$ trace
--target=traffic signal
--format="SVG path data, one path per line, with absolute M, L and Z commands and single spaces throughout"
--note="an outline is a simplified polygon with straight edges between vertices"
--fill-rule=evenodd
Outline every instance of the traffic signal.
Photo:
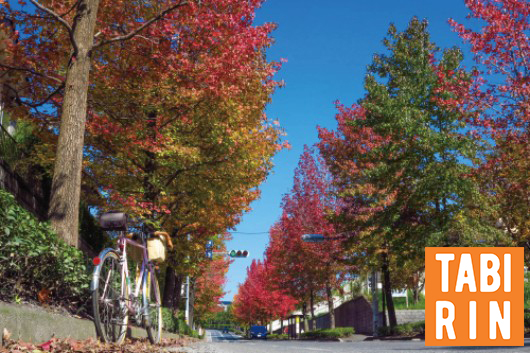
M 244 258 L 248 257 L 249 253 L 247 250 L 232 250 L 228 253 L 230 257 L 235 258 Z

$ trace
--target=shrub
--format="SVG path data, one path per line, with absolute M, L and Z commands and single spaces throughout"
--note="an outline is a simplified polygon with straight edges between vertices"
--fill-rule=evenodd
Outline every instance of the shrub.
M 50 304 L 56 304 L 73 309 L 85 303 L 89 297 L 89 286 L 91 277 L 88 271 L 87 260 L 81 251 L 68 245 L 55 234 L 48 223 L 40 222 L 31 214 L 17 204 L 14 198 L 10 193 L 0 190 L 0 277 L 3 283 L 0 287 L 0 299 L 10 301 L 24 299 L 32 301 L 37 301 L 39 291 L 42 299 Z
M 421 321 L 417 322 L 414 322 L 402 324 L 395 326 L 393 331 L 393 335 L 404 336 L 413 336 L 419 334 L 423 334 L 425 331 L 425 321 Z M 380 327 L 378 331 L 379 335 L 383 336 L 387 336 L 391 335 L 390 327 Z
M 179 322 L 178 318 L 174 315 L 171 309 L 162 307 L 162 311 L 163 329 L 168 332 L 177 333 L 178 331 L 179 326 Z
M 289 339 L 289 336 L 286 334 L 271 334 L 266 337 L 273 340 L 285 340 Z
M 355 333 L 354 329 L 351 327 L 338 327 L 333 329 L 323 329 L 312 331 L 302 333 L 301 337 L 311 339 L 336 339 L 349 336 Z

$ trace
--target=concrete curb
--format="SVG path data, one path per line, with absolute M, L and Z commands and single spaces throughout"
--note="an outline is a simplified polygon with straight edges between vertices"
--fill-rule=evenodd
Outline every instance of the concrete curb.
M 370 336 L 365 339 L 365 341 L 417 341 L 425 341 L 424 337 L 412 336 L 390 336 L 374 337 Z
M 37 343 L 47 341 L 54 335 L 58 338 L 70 338 L 78 340 L 83 340 L 91 337 L 96 338 L 95 326 L 91 320 L 81 319 L 57 313 L 45 308 L 34 305 L 24 304 L 12 304 L 0 302 L 0 331 L 5 328 L 12 333 L 11 339 Z M 147 337 L 145 330 L 131 326 L 131 335 L 135 338 L 142 338 Z M 163 338 L 180 338 L 177 334 L 163 333 Z

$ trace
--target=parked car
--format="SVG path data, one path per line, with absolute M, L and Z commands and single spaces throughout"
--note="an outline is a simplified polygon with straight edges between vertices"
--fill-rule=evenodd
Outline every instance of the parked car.
M 257 338 L 261 338 L 266 339 L 268 334 L 267 330 L 265 326 L 261 326 L 253 325 L 255 326 L 251 326 L 249 331 L 250 339 Z

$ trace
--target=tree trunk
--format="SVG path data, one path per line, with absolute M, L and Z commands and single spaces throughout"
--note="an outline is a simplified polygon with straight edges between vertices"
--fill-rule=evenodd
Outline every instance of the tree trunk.
M 305 301 L 302 306 L 303 323 L 304 325 L 304 332 L 308 332 L 309 331 L 309 327 L 307 317 L 307 304 Z
M 384 293 L 386 300 L 388 310 L 389 322 L 390 327 L 392 333 L 394 327 L 397 326 L 397 322 L 394 305 L 392 295 L 391 283 L 389 265 L 388 255 L 385 253 L 383 253 L 383 261 L 382 270 L 384 278 Z
M 386 309 L 387 311 L 386 301 L 385 296 L 386 298 L 385 285 L 383 280 L 382 297 L 382 325 L 383 327 L 387 327 L 387 319 Z
M 173 311 L 177 317 L 180 310 L 180 309 L 182 298 L 182 287 L 184 280 L 184 276 L 180 275 L 176 275 L 174 288 L 175 288 L 174 296 L 172 306 Z
M 316 330 L 316 320 L 314 310 L 314 290 L 311 290 L 310 295 L 310 308 L 312 321 L 311 330 L 314 331 Z
M 100 0 L 81 0 L 77 6 L 73 37 L 77 47 L 77 51 L 67 67 L 59 137 L 55 159 L 49 215 L 53 227 L 57 234 L 69 244 L 76 247 L 78 246 L 79 209 L 84 138 L 87 109 L 87 92 L 88 92 L 91 52 L 98 8 Z
M 173 308 L 173 304 L 175 295 L 175 286 L 176 278 L 174 269 L 169 265 L 166 270 L 165 277 L 164 290 L 163 295 L 162 306 L 166 308 Z
M 329 314 L 329 324 L 331 329 L 335 329 L 335 321 L 334 304 L 333 300 L 332 289 L 331 287 L 328 283 L 326 286 L 326 292 L 328 304 Z

